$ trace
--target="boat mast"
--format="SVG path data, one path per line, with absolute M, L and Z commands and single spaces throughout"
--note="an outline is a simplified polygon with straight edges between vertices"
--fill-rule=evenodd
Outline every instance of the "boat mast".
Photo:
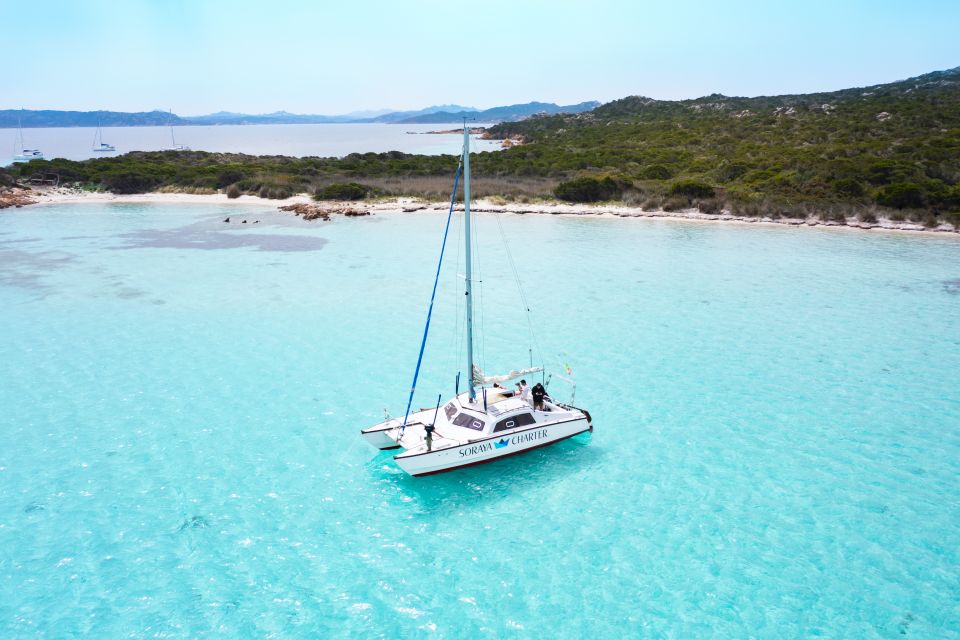
M 14 141 L 15 149 L 15 155 L 22 155 L 24 144 L 23 136 L 22 131 L 22 115 L 23 109 L 21 106 L 21 110 L 18 114 L 18 139 Z
M 470 212 L 470 168 L 469 129 L 464 120 L 464 143 L 463 160 L 464 182 L 464 206 L 465 248 L 466 311 L 467 368 L 469 401 L 473 402 L 476 398 L 473 373 L 474 368 L 473 353 L 473 316 L 472 291 L 471 223 Z

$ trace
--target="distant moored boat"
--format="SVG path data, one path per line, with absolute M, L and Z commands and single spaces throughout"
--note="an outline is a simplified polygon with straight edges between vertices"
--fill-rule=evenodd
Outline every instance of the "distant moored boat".
M 103 142 L 102 137 L 101 123 L 98 118 L 98 123 L 94 138 L 92 150 L 94 152 L 115 152 L 116 148 L 113 145 Z
M 38 149 L 29 149 L 25 148 L 22 130 L 22 124 L 20 116 L 18 114 L 18 132 L 15 144 L 13 163 L 21 163 L 28 162 L 32 160 L 40 160 L 44 159 L 42 151 Z M 21 107 L 21 112 L 24 110 Z
M 178 145 L 175 139 L 173 116 L 172 109 L 169 111 L 170 115 L 170 126 L 171 138 L 172 146 L 167 150 L 180 151 L 191 151 L 190 147 L 182 144 Z

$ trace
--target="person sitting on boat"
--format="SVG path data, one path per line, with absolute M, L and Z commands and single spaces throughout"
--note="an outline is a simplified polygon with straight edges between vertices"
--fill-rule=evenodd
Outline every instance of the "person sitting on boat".
M 523 401 L 529 404 L 531 402 L 530 389 L 525 380 L 521 380 L 517 385 L 518 393 Z
M 533 400 L 533 405 L 535 410 L 544 410 L 544 399 L 546 395 L 546 391 L 544 386 L 538 382 L 533 388 L 531 392 Z
M 493 388 L 504 397 L 508 398 L 512 397 L 516 394 L 498 382 L 493 382 Z

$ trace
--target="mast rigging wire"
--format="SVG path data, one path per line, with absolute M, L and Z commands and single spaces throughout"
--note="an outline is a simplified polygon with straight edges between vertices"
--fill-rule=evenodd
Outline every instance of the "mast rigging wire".
M 500 235 L 504 245 L 509 265 L 513 274 L 524 309 L 528 327 L 528 331 L 530 351 L 535 347 L 541 366 L 546 367 L 543 358 L 543 352 L 535 333 L 532 321 L 532 311 L 524 291 L 518 268 L 516 266 L 508 240 L 502 225 L 500 213 L 495 211 L 494 213 Z M 532 366 L 532 354 L 530 366 Z

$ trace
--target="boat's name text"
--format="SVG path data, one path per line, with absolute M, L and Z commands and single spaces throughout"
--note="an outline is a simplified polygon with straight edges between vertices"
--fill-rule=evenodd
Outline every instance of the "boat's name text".
M 516 434 L 507 440 L 506 438 L 494 441 L 489 441 L 472 445 L 459 449 L 458 453 L 460 457 L 470 457 L 512 445 L 517 445 L 546 438 L 549 434 L 546 428 L 532 431 Z

